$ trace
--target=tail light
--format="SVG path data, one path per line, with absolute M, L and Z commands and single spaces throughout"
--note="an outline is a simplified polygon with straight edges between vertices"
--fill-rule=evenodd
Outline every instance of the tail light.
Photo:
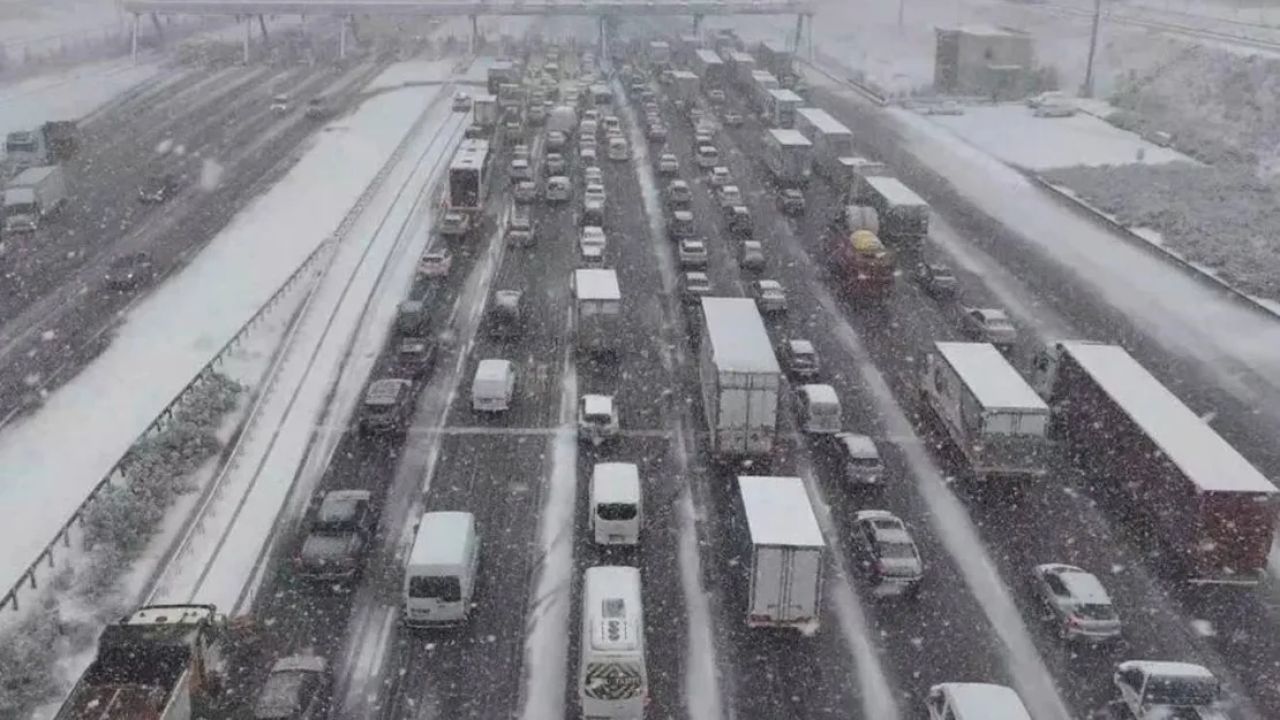
M 1079 628 L 1082 624 L 1081 618 L 1073 614 L 1069 614 L 1066 621 L 1068 627 L 1075 628 Z

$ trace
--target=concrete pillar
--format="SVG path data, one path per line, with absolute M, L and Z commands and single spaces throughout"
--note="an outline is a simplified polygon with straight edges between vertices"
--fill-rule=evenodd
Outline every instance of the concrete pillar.
M 475 54 L 478 50 L 479 35 L 478 26 L 478 17 L 477 15 L 470 16 L 471 26 L 471 31 L 468 50 L 469 54 Z
M 250 60 L 250 46 L 252 27 L 251 18 L 247 17 L 245 19 L 245 31 L 243 43 L 243 63 L 247 65 Z
M 607 57 L 606 39 L 607 31 L 607 20 L 606 16 L 602 15 L 598 17 L 598 26 L 597 55 L 603 63 Z
M 343 15 L 340 19 L 340 32 L 339 59 L 345 59 L 346 44 L 349 22 L 349 18 Z
M 798 14 L 797 17 L 792 52 L 795 54 L 799 54 L 801 47 L 801 41 L 804 24 L 804 14 Z
M 259 25 L 264 46 L 268 43 L 268 32 L 265 23 L 264 16 L 259 13 L 258 18 Z
M 693 34 L 696 36 L 700 35 L 700 28 L 703 20 L 703 16 L 699 14 L 694 14 L 692 20 L 693 24 L 692 29 Z
M 137 61 L 138 37 L 140 16 L 134 12 L 131 30 L 131 59 L 135 64 Z

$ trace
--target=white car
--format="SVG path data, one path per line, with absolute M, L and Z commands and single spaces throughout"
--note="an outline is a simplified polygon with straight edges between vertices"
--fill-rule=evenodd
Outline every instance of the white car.
M 1039 598 L 1059 626 L 1059 635 L 1068 640 L 1080 639 L 1097 642 L 1119 638 L 1122 630 L 1121 621 L 1105 588 L 1095 576 L 1075 566 L 1063 564 L 1042 564 L 1033 568 L 1033 586 Z
M 679 241 L 678 252 L 679 264 L 681 268 L 705 268 L 708 262 L 708 253 L 706 243 L 698 239 L 683 239 Z
M 602 227 L 589 225 L 582 228 L 579 242 L 581 247 L 594 247 L 605 248 L 607 245 L 607 235 Z
M 665 175 L 673 175 L 678 173 L 679 167 L 677 156 L 671 153 L 664 153 L 659 157 L 658 169 L 659 173 Z
M 447 250 L 438 250 L 436 251 L 429 251 L 422 256 L 419 265 L 419 273 L 424 276 L 431 277 L 440 277 L 447 276 L 451 270 L 452 262 L 452 254 Z
M 787 312 L 787 300 L 784 288 L 778 281 L 767 279 L 752 282 L 751 289 L 760 312 L 764 314 L 778 314 Z
M 615 161 L 627 161 L 630 157 L 630 153 L 628 144 L 624 138 L 616 137 L 609 140 L 607 152 L 609 159 Z
M 530 152 L 529 147 L 525 144 L 516 144 L 513 148 L 512 154 L 514 158 L 520 158 L 528 160 L 530 156 Z
M 704 144 L 697 147 L 696 156 L 696 161 L 699 168 L 704 169 L 709 169 L 713 168 L 719 164 L 720 160 L 719 151 L 712 145 Z
M 584 394 L 579 399 L 578 417 L 579 439 L 591 442 L 593 446 L 598 446 L 606 440 L 615 437 L 619 430 L 619 421 L 617 408 L 613 396 L 600 394 Z
M 1037 108 L 1047 102 L 1063 101 L 1067 99 L 1067 95 L 1064 92 L 1055 90 L 1056 91 L 1045 91 L 1027 98 L 1025 101 L 1026 105 L 1031 108 Z
M 582 222 L 587 225 L 603 223 L 606 196 L 603 185 L 593 184 L 587 186 L 584 192 Z
M 584 182 L 586 185 L 599 184 L 603 184 L 603 178 L 602 169 L 598 166 L 593 165 L 585 168 L 584 173 Z
M 545 190 L 545 194 L 547 202 L 564 202 L 570 199 L 572 191 L 571 183 L 568 177 L 562 175 L 548 178 Z
M 905 523 L 890 512 L 882 510 L 865 510 L 855 513 L 853 538 L 863 569 L 878 590 L 887 594 L 914 594 L 923 580 L 924 570 L 922 559 Z
M 722 187 L 733 182 L 731 174 L 728 168 L 724 166 L 717 166 L 712 169 L 707 182 L 713 187 Z
M 719 190 L 718 199 L 721 210 L 726 210 L 730 208 L 744 204 L 743 196 L 739 187 L 735 185 L 724 185 Z
M 537 193 L 537 186 L 535 182 L 531 180 L 522 180 L 517 183 L 513 191 L 514 199 L 520 203 L 531 203 L 536 199 Z
M 937 115 L 957 116 L 964 114 L 964 107 L 954 100 L 947 100 L 929 107 L 928 114 Z
M 510 174 L 513 181 L 532 180 L 532 172 L 528 158 L 516 158 L 511 161 L 510 170 Z
M 579 157 L 582 162 L 587 163 L 594 163 L 597 158 L 596 148 L 595 145 L 582 145 L 579 149 Z
M 1004 351 L 1011 350 L 1017 339 L 1017 332 L 1005 311 L 995 308 L 984 308 L 962 307 L 962 323 L 964 332 L 970 339 L 980 342 L 987 342 Z
M 280 114 L 288 113 L 290 107 L 289 96 L 285 94 L 278 94 L 273 97 L 270 105 L 270 109 L 273 113 Z
M 1034 117 L 1047 118 L 1057 118 L 1070 117 L 1075 115 L 1077 111 L 1076 107 L 1065 100 L 1058 99 L 1045 102 L 1036 107 L 1033 111 Z
M 547 154 L 544 160 L 544 171 L 547 176 L 563 175 L 566 169 L 566 162 L 562 154 L 556 152 L 552 152 Z

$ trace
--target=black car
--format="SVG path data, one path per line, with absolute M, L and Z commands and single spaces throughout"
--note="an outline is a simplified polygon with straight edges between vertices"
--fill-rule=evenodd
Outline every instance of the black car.
M 106 286 L 111 290 L 126 291 L 134 290 L 150 282 L 154 277 L 155 272 L 153 262 L 149 254 L 145 252 L 137 252 L 118 257 L 109 265 L 104 278 Z
M 321 720 L 327 716 L 332 682 L 331 668 L 324 658 L 307 655 L 293 655 L 277 660 L 259 694 L 253 710 L 253 720 Z
M 177 175 L 173 173 L 157 173 L 150 176 L 138 187 L 138 201 L 146 203 L 162 203 L 168 200 L 178 191 L 179 183 Z
M 298 576 L 309 581 L 317 581 L 334 584 L 346 584 L 354 581 L 360 574 L 365 554 L 375 528 L 370 492 L 365 490 L 332 490 L 323 495 L 305 538 L 295 558 L 295 567 Z
M 361 410 L 360 423 L 360 430 L 365 433 L 384 432 L 399 432 L 405 429 L 412 413 L 414 401 L 413 382 L 407 379 L 397 378 L 383 378 L 373 382 L 366 393 Z

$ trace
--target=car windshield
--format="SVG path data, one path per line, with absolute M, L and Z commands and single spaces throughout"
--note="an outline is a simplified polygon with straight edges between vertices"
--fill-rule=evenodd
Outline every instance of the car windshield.
M 1126 661 L 1175 679 L 1213 671 L 1228 715 L 1280 717 L 1280 0 L 986 0 L 869 3 L 844 0 L 563 0 L 442 1 L 2 0 L 0 13 L 0 593 L 0 716 L 164 715 L 170 699 L 200 715 L 248 719 L 277 655 L 320 654 L 343 673 L 312 714 L 506 718 L 916 718 L 932 694 L 997 693 L 948 683 L 1007 684 L 1037 720 L 1091 718 L 1122 698 L 1112 679 Z M 596 528 L 590 481 L 602 463 L 635 463 L 641 491 L 625 540 Z M 593 624 L 595 568 L 611 569 L 633 622 Z M 324 497 L 362 498 L 354 518 L 316 519 Z M 898 558 L 875 539 L 915 541 L 919 556 Z M 810 403 L 804 384 L 830 386 L 840 403 Z M 917 574 L 881 586 L 880 562 Z M 482 360 L 502 361 L 503 375 L 474 382 Z M 426 538 L 431 512 L 456 531 Z M 412 602 L 427 584 L 450 603 Z M 502 306 L 498 290 L 521 292 L 517 306 Z

